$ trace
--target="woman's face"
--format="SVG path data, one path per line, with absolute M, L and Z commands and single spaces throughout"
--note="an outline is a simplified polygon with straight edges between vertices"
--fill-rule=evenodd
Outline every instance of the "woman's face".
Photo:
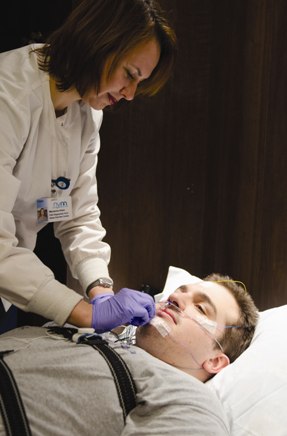
M 101 110 L 108 106 L 112 106 L 122 99 L 131 100 L 134 98 L 138 84 L 149 77 L 158 63 L 160 56 L 160 47 L 156 39 L 154 38 L 146 42 L 141 43 L 128 52 L 124 58 L 118 64 L 112 74 L 108 77 L 108 70 L 111 63 L 112 59 L 109 59 L 106 64 L 104 69 L 98 93 L 95 91 L 88 91 L 83 97 L 83 101 L 96 110 Z

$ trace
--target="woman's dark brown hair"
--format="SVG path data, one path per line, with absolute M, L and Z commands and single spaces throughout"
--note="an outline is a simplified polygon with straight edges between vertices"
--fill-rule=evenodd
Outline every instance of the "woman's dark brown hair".
M 128 51 L 140 43 L 147 41 L 155 37 L 159 43 L 161 52 L 158 64 L 149 78 L 140 83 L 136 94 L 153 95 L 164 85 L 170 76 L 174 62 L 176 47 L 176 39 L 174 31 L 168 22 L 158 2 L 154 0 L 80 0 L 63 25 L 49 36 L 44 46 L 37 49 L 39 67 L 55 78 L 59 90 L 64 91 L 75 87 L 81 96 L 91 89 L 99 90 L 101 75 L 107 59 L 113 59 L 108 74 L 110 75 Z

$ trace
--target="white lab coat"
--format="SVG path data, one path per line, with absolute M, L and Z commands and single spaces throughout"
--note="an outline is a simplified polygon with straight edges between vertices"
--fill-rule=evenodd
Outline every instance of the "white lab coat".
M 37 222 L 36 200 L 43 197 L 51 197 L 51 179 L 63 176 L 70 179 L 70 188 L 65 191 L 58 190 L 58 196 L 70 194 L 72 201 L 72 219 L 60 222 L 54 224 L 55 234 L 60 239 L 63 251 L 73 276 L 78 279 L 84 289 L 98 277 L 109 276 L 107 267 L 110 257 L 110 247 L 102 241 L 105 234 L 99 216 L 96 174 L 97 155 L 100 147 L 99 131 L 102 120 L 102 111 L 95 111 L 82 102 L 74 102 L 63 117 L 56 118 L 50 95 L 49 76 L 38 68 L 36 54 L 31 51 L 32 45 L 0 54 L 0 295 L 23 310 L 37 313 L 60 324 L 64 323 L 75 305 L 81 300 L 82 296 L 55 280 L 53 273 L 36 256 L 32 251 L 35 246 L 37 233 L 44 225 Z

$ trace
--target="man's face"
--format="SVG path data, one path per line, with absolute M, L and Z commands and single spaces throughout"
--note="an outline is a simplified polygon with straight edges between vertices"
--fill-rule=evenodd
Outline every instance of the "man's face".
M 234 324 L 239 316 L 239 309 L 235 299 L 226 288 L 214 282 L 200 281 L 194 284 L 183 286 L 170 295 L 169 299 L 176 307 L 171 305 L 163 309 L 157 309 L 157 321 L 162 321 L 167 328 L 158 330 L 154 325 L 150 324 L 137 329 L 137 345 L 156 357 L 187 372 L 198 371 L 204 363 L 222 353 L 216 345 L 215 339 L 221 338 L 225 325 Z M 180 313 L 176 308 L 180 308 Z

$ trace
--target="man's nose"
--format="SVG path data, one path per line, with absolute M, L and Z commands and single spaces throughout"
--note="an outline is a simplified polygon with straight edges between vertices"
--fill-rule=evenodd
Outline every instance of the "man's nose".
M 186 306 L 185 298 L 184 298 L 183 294 L 178 292 L 174 292 L 169 296 L 168 300 L 171 302 L 181 310 L 184 310 Z

